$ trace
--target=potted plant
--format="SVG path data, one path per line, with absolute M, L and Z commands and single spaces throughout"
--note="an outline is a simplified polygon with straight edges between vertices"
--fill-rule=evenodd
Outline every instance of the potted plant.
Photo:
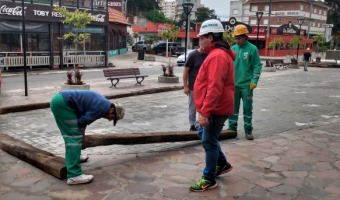
M 74 11 L 70 11 L 63 7 L 55 7 L 54 10 L 61 13 L 64 16 L 63 23 L 69 25 L 72 31 L 64 34 L 61 39 L 66 40 L 71 40 L 75 47 L 75 51 L 77 51 L 79 46 L 83 45 L 84 56 L 85 54 L 85 41 L 90 37 L 90 33 L 81 33 L 80 30 L 85 28 L 89 24 L 93 21 L 93 17 L 89 14 L 87 10 L 81 11 L 77 9 Z M 75 63 L 73 71 L 67 72 L 67 82 L 62 85 L 62 90 L 67 89 L 89 89 L 90 86 L 82 81 L 83 74 L 78 68 L 80 63 Z M 77 52 L 75 52 L 76 61 L 78 57 Z
M 322 52 L 326 49 L 323 46 L 323 45 L 325 41 L 325 37 L 323 35 L 317 34 L 319 35 L 315 35 L 312 37 L 317 46 L 316 51 L 317 55 L 316 56 L 316 62 L 320 62 L 321 60 L 321 52 Z
M 283 43 L 284 45 L 284 39 L 280 37 L 276 38 L 274 38 L 274 40 L 268 43 L 268 48 L 272 50 L 272 57 L 275 57 L 275 51 L 277 47 L 282 45 Z M 266 66 L 264 67 L 273 67 L 273 59 L 270 59 L 266 61 Z M 276 71 L 275 69 L 274 71 Z
M 173 72 L 174 72 L 174 65 L 172 62 L 171 50 L 170 53 L 170 57 L 168 54 L 169 52 L 168 47 L 169 49 L 168 45 L 166 45 L 167 47 L 166 51 L 169 58 L 167 65 L 162 65 L 163 74 L 159 76 L 158 77 L 158 82 L 163 83 L 179 83 L 179 77 L 175 76 Z M 167 29 L 161 32 L 161 37 L 165 39 L 166 39 L 167 43 L 168 43 L 170 39 L 170 42 L 174 42 L 177 38 L 179 33 L 179 30 L 177 26 L 171 25 L 167 25 Z

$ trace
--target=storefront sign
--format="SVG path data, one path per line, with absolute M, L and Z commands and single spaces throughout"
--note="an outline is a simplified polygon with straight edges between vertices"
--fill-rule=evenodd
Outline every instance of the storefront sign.
M 260 35 L 261 34 L 263 34 L 267 33 L 267 27 L 261 27 L 260 25 L 259 30 Z M 258 30 L 258 27 L 257 26 L 253 26 L 251 30 L 253 31 L 250 33 L 255 33 L 255 35 L 258 31 L 257 28 Z
M 300 12 L 298 11 L 272 11 L 272 15 L 279 16 L 300 16 Z
M 113 7 L 115 9 L 119 11 L 120 11 L 124 10 L 122 9 L 123 5 L 122 0 L 108 0 L 108 5 L 109 7 Z
M 49 6 L 27 4 L 27 5 L 24 9 L 25 16 L 26 20 L 39 21 L 58 22 L 62 19 L 63 15 L 60 13 L 53 10 L 53 7 Z M 0 2 L 0 17 L 3 19 L 12 19 L 21 20 L 22 12 L 22 8 L 20 4 L 9 2 Z M 93 18 L 93 21 L 101 24 L 106 22 L 107 16 L 105 11 L 101 12 L 97 11 L 93 11 L 89 14 L 91 14 Z
M 247 24 L 244 24 L 246 23 L 236 21 L 236 18 L 232 17 L 231 17 L 228 22 L 221 22 L 224 27 L 225 31 L 232 32 L 234 31 L 234 27 L 238 25 L 242 24 L 246 26 L 249 32 L 252 32 L 252 27 Z

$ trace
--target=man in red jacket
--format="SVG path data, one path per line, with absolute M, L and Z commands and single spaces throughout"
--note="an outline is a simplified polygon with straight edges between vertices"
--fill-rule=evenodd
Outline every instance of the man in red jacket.
M 199 121 L 200 128 L 198 133 L 205 151 L 205 165 L 202 178 L 189 188 L 192 191 L 203 191 L 217 187 L 217 184 L 215 180 L 216 176 L 229 172 L 232 168 L 221 149 L 219 142 L 219 138 L 221 131 L 228 116 L 233 114 L 234 104 L 234 70 L 233 61 L 235 57 L 235 53 L 230 48 L 229 44 L 223 40 L 223 35 L 224 29 L 220 21 L 212 19 L 203 22 L 199 33 L 200 45 L 208 54 L 199 71 L 194 86 L 194 99 L 197 110 L 199 114 Z

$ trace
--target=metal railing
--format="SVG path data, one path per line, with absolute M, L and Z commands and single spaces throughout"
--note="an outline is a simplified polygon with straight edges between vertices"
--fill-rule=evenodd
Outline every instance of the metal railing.
M 67 66 L 77 64 L 84 65 L 82 66 L 91 65 L 104 65 L 105 61 L 105 52 L 101 51 L 92 51 L 90 52 L 85 52 L 85 56 L 83 52 L 65 52 L 65 56 L 63 58 L 63 64 Z M 18 52 L 0 52 L 1 57 L 0 58 L 0 66 L 7 70 L 11 67 L 17 67 L 24 66 L 23 57 L 22 53 Z M 33 66 L 50 66 L 50 57 L 49 52 L 29 52 L 26 57 L 26 61 L 27 65 L 31 70 Z M 55 66 L 61 64 L 60 60 L 60 56 L 56 55 L 58 56 L 53 56 L 53 65 Z M 83 55 L 78 55 L 81 53 Z

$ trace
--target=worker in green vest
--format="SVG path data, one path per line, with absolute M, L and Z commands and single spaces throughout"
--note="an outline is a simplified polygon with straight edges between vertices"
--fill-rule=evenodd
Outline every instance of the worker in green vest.
M 234 113 L 229 119 L 229 125 L 228 130 L 233 131 L 237 131 L 237 124 L 239 113 L 240 104 L 241 98 L 243 105 L 243 114 L 245 135 L 248 140 L 253 140 L 254 138 L 252 131 L 253 129 L 252 123 L 253 97 L 253 91 L 257 86 L 259 78 L 261 73 L 262 65 L 258 51 L 257 47 L 249 42 L 247 34 L 249 33 L 247 27 L 241 24 L 236 26 L 233 33 L 236 43 L 232 48 L 236 53 L 236 60 L 234 61 L 235 73 L 235 89 L 234 98 L 235 102 L 234 107 Z

